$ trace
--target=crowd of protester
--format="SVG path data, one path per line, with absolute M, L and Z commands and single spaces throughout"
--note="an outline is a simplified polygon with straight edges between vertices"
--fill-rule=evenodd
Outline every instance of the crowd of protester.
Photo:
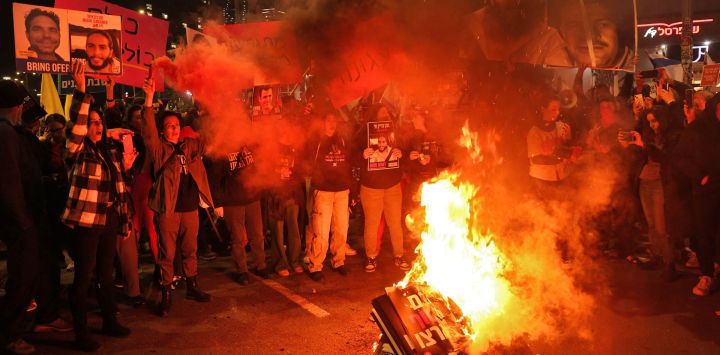
M 333 109 L 305 107 L 302 120 L 321 122 L 320 128 L 297 140 L 286 125 L 278 125 L 272 163 L 277 176 L 272 188 L 261 188 L 252 183 L 259 171 L 256 143 L 241 144 L 220 157 L 206 154 L 208 139 L 201 127 L 202 113 L 194 109 L 181 113 L 155 106 L 155 81 L 146 80 L 143 98 L 115 101 L 113 82 L 109 79 L 103 106 L 86 92 L 82 66 L 72 66 L 76 89 L 69 117 L 52 114 L 40 121 L 21 119 L 24 96 L 14 81 L 0 81 L 0 173 L 2 242 L 7 246 L 8 275 L 0 315 L 0 341 L 7 351 L 28 354 L 34 348 L 20 337 L 30 310 L 34 332 L 75 331 L 75 346 L 82 351 L 95 351 L 101 346 L 87 329 L 87 293 L 94 287 L 103 322 L 101 332 L 112 337 L 128 337 L 131 331 L 118 321 L 115 287 L 121 285 L 128 303 L 139 309 L 146 301 L 142 295 L 139 267 L 144 253 L 155 268 L 151 279 L 162 295 L 154 310 L 160 316 L 169 316 L 175 288 L 185 287 L 185 298 L 199 302 L 211 302 L 211 296 L 199 287 L 198 259 L 211 260 L 219 254 L 232 256 L 234 263 L 233 280 L 247 286 L 251 271 L 262 278 L 307 274 L 314 281 L 322 281 L 324 266 L 346 277 L 345 257 L 358 254 L 351 244 L 365 250 L 364 272 L 385 268 L 377 260 L 384 235 L 388 236 L 394 267 L 407 271 L 411 264 L 405 254 L 418 241 L 403 217 L 419 205 L 415 197 L 420 185 L 454 162 L 446 148 L 453 142 L 443 142 L 427 111 L 419 107 L 408 110 L 402 117 L 382 104 L 369 105 L 354 126 Z M 576 84 L 577 108 L 561 110 L 562 100 L 549 91 L 543 93 L 535 120 L 527 132 L 528 186 L 541 200 L 561 200 L 582 156 L 592 156 L 599 170 L 617 174 L 609 206 L 593 218 L 603 253 L 660 271 L 667 282 L 677 278 L 676 266 L 699 267 L 701 276 L 691 293 L 705 297 L 717 288 L 720 211 L 720 97 L 697 91 L 690 104 L 684 97 L 686 87 L 661 73 L 656 99 L 650 97 L 638 77 L 635 94 L 612 96 L 607 88 L 597 87 L 587 94 Z M 72 324 L 60 317 L 60 265 L 67 265 L 66 251 L 74 264 L 74 279 L 69 294 Z M 367 145 L 368 122 L 393 121 L 398 127 L 393 142 L 382 136 L 375 147 Z M 367 161 L 376 156 L 401 161 L 401 169 L 371 170 Z M 362 206 L 362 239 L 348 241 L 351 216 L 357 214 Z

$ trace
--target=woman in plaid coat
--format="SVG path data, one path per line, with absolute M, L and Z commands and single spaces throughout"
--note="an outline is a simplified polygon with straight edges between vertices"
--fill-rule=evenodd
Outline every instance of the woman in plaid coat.
M 108 138 L 119 140 L 124 134 L 133 134 L 131 130 L 119 129 L 105 130 L 100 113 L 89 108 L 93 96 L 85 94 L 85 78 L 82 65 L 78 62 L 73 62 L 73 74 L 77 89 L 73 96 L 74 106 L 81 100 L 76 122 L 66 143 L 69 152 L 74 161 L 70 174 L 70 187 L 69 197 L 62 218 L 63 223 L 74 229 L 74 243 L 75 275 L 70 297 L 77 348 L 84 351 L 96 351 L 100 345 L 91 336 L 87 327 L 87 317 L 86 300 L 93 272 L 96 271 L 101 285 L 98 300 L 101 308 L 103 320 L 102 332 L 108 336 L 127 337 L 131 331 L 118 323 L 115 313 L 116 307 L 113 297 L 113 266 L 116 250 L 117 236 L 128 237 L 130 230 L 130 222 L 129 199 L 124 180 L 123 173 L 131 167 L 138 152 L 120 153 L 118 146 Z

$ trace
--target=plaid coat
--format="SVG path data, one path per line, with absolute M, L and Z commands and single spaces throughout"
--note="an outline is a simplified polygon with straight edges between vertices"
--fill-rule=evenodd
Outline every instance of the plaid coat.
M 131 223 L 130 198 L 122 175 L 122 155 L 117 147 L 110 147 L 109 154 L 111 158 L 109 162 L 101 155 L 97 147 L 86 137 L 88 130 L 87 126 L 90 100 L 90 95 L 86 95 L 81 105 L 78 118 L 66 143 L 70 154 L 75 160 L 70 172 L 70 187 L 69 196 L 61 219 L 66 225 L 93 228 L 105 226 L 108 209 L 108 202 L 113 202 L 113 207 L 117 208 L 119 219 L 118 235 L 126 235 L 131 229 Z M 115 190 L 118 194 L 117 199 L 110 201 L 113 188 L 109 169 L 114 169 L 117 176 Z

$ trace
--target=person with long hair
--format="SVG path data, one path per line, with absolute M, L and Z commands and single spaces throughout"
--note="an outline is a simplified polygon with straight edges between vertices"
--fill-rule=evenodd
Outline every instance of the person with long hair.
M 650 244 L 650 266 L 656 267 L 664 264 L 663 277 L 669 281 L 675 276 L 673 252 L 673 246 L 667 230 L 667 220 L 665 211 L 666 197 L 665 188 L 670 182 L 670 175 L 668 169 L 668 156 L 677 143 L 679 136 L 679 131 L 670 128 L 668 112 L 665 106 L 654 106 L 651 110 L 643 114 L 642 120 L 646 121 L 642 133 L 637 131 L 619 132 L 618 141 L 625 147 L 633 146 L 638 148 L 640 161 L 642 165 L 636 178 L 638 183 L 640 200 L 644 216 L 648 226 L 648 233 Z
M 124 171 L 129 170 L 137 156 L 137 152 L 120 153 L 119 147 L 110 138 L 119 141 L 123 135 L 133 133 L 125 129 L 105 129 L 100 112 L 90 108 L 92 96 L 85 93 L 85 77 L 84 68 L 80 62 L 74 62 L 72 68 L 77 90 L 74 96 L 74 108 L 77 108 L 77 99 L 82 98 L 78 111 L 71 110 L 71 116 L 77 111 L 77 118 L 66 143 L 70 157 L 75 160 L 70 170 L 70 189 L 66 207 L 61 218 L 63 223 L 74 229 L 73 246 L 75 265 L 75 275 L 70 297 L 77 348 L 84 351 L 96 351 L 101 346 L 90 334 L 87 324 L 87 297 L 93 274 L 97 273 L 100 286 L 98 297 L 103 321 L 102 334 L 115 337 L 128 337 L 131 331 L 119 323 L 116 314 L 116 306 L 113 294 L 113 269 L 118 236 L 128 237 L 131 231 L 129 196 L 125 183 Z

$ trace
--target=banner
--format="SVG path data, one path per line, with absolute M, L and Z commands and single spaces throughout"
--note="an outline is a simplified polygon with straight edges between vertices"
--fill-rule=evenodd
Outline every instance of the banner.
M 221 27 L 231 35 L 231 39 L 241 45 L 248 45 L 257 50 L 256 54 L 264 63 L 266 67 L 274 68 L 274 72 L 260 73 L 256 74 L 254 81 L 255 86 L 273 84 L 289 84 L 301 81 L 302 75 L 298 58 L 296 41 L 291 32 L 283 30 L 284 22 L 279 21 L 226 25 Z M 222 43 L 222 37 L 210 31 L 204 32 L 210 36 L 214 36 Z
M 334 77 L 327 86 L 326 90 L 334 106 L 338 108 L 352 101 L 389 82 L 392 78 L 391 74 L 408 63 L 408 59 L 398 45 L 393 45 L 389 39 L 377 38 L 375 32 L 376 28 L 393 26 L 391 19 L 382 16 L 373 18 L 357 26 L 353 43 L 348 43 L 346 51 L 340 54 L 340 61 Z
M 715 86 L 717 83 L 718 76 L 720 73 L 720 64 L 711 64 L 709 65 L 704 65 L 702 73 L 701 81 L 700 86 Z
M 380 122 L 368 122 L 368 148 L 374 149 L 368 160 L 368 171 L 375 171 L 380 170 L 395 169 L 399 168 L 399 158 L 393 157 L 391 153 L 396 143 L 396 140 L 393 128 L 393 121 L 382 121 Z
M 98 0 L 55 0 L 55 7 L 64 8 L 102 14 L 117 15 L 121 17 L 121 23 L 123 42 L 121 54 L 121 61 L 123 65 L 123 76 L 116 78 L 117 83 L 141 88 L 148 72 L 148 68 L 156 57 L 164 56 L 167 43 L 168 30 L 169 22 L 140 14 L 136 11 L 106 2 Z M 164 91 L 164 81 L 161 71 L 154 74 L 156 78 L 156 91 Z
M 63 74 L 58 76 L 58 81 L 57 85 L 58 91 L 60 95 L 72 95 L 74 91 L 75 87 L 75 83 L 71 75 Z M 86 93 L 100 93 L 105 92 L 105 80 L 98 78 L 86 77 Z
M 634 71 L 636 13 L 632 1 L 626 0 L 549 0 L 547 1 L 523 1 L 519 3 L 513 2 L 491 1 L 484 7 L 470 15 L 468 22 L 469 29 L 477 40 L 478 48 L 481 56 L 490 61 L 502 61 L 564 67 L 577 67 L 584 66 L 599 69 Z
M 72 60 L 80 60 L 84 62 L 86 74 L 107 75 L 122 75 L 121 50 L 122 43 L 121 30 L 121 17 L 76 11 L 68 11 L 68 20 L 70 36 L 71 56 Z

